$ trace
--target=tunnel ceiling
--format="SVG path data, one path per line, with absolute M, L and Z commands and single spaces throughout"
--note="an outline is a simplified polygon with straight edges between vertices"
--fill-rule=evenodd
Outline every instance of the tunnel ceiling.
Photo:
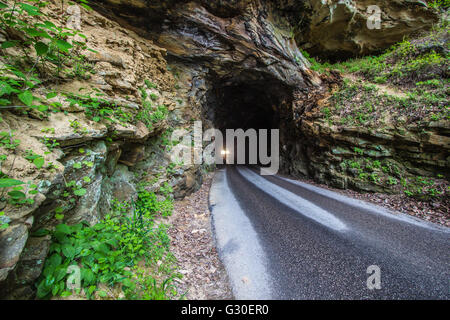
M 210 69 L 221 78 L 234 77 L 244 72 L 263 73 L 284 83 L 289 86 L 303 88 L 321 85 L 321 80 L 317 74 L 309 70 L 309 63 L 302 55 L 289 31 L 290 25 L 288 20 L 281 15 L 278 1 L 257 0 L 247 1 L 243 0 L 214 2 L 208 1 L 115 1 L 103 0 L 106 5 L 97 9 L 107 15 L 116 15 L 116 19 L 151 39 L 158 45 L 166 49 L 169 57 Z

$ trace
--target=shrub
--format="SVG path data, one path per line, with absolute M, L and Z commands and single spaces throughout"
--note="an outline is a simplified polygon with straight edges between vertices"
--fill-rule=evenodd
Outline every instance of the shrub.
M 137 272 L 137 265 L 139 261 L 144 261 L 147 266 L 151 266 L 170 255 L 169 250 L 170 240 L 167 234 L 168 227 L 162 223 L 155 227 L 154 218 L 159 215 L 166 216 L 171 214 L 173 207 L 170 197 L 158 202 L 156 194 L 145 191 L 140 191 L 136 202 L 132 204 L 125 202 L 115 202 L 113 211 L 100 222 L 91 227 L 86 222 L 71 226 L 64 224 L 57 225 L 54 231 L 40 230 L 37 235 L 51 234 L 53 243 L 50 247 L 49 256 L 46 260 L 42 274 L 37 282 L 37 298 L 47 298 L 51 296 L 67 296 L 73 294 L 66 285 L 70 276 L 67 272 L 70 266 L 80 267 L 81 285 L 87 298 L 93 298 L 95 293 L 100 296 L 105 294 L 98 289 L 101 283 L 111 286 L 119 284 L 128 297 L 153 298 L 163 299 L 176 294 L 170 283 L 174 276 L 172 270 L 160 288 L 151 276 Z

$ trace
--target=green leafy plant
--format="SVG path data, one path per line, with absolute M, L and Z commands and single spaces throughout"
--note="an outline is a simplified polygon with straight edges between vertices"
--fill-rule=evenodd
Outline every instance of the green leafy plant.
M 0 211 L 0 231 L 7 229 L 9 226 L 9 218 L 5 215 L 4 211 Z
M 173 276 L 170 276 L 160 291 L 154 286 L 152 291 L 150 285 L 153 279 L 138 272 L 134 275 L 132 270 L 136 270 L 138 261 L 144 260 L 148 265 L 154 265 L 168 254 L 170 242 L 167 232 L 167 228 L 164 224 L 154 225 L 154 218 L 158 211 L 157 201 L 153 193 L 140 192 L 137 202 L 133 205 L 129 203 L 116 201 L 112 213 L 108 215 L 100 222 L 93 226 L 83 223 L 71 226 L 64 224 L 57 225 L 53 232 L 40 231 L 41 235 L 51 234 L 53 242 L 41 276 L 37 283 L 37 298 L 45 298 L 58 295 L 62 296 L 71 294 L 67 287 L 67 270 L 70 265 L 77 265 L 81 271 L 81 285 L 87 297 L 92 299 L 96 292 L 99 297 L 105 296 L 98 288 L 101 283 L 111 286 L 119 284 L 129 298 L 146 298 L 161 299 L 177 294 L 172 290 L 167 290 Z M 158 291 L 158 295 L 149 293 Z M 132 209 L 132 215 L 127 214 Z
M 74 129 L 74 132 L 81 134 L 83 134 L 87 133 L 87 128 L 81 126 L 81 124 L 76 120 L 69 120 L 70 124 L 70 127 Z
M 362 148 L 354 147 L 354 152 L 358 154 L 359 155 L 363 155 L 364 151 L 365 150 L 360 149 Z
M 60 146 L 60 144 L 55 140 L 57 139 L 52 139 L 44 136 L 42 139 L 42 143 L 43 142 L 50 152 L 54 150 L 56 148 Z
M 428 2 L 428 6 L 432 8 L 438 9 L 440 8 L 444 9 L 448 9 L 450 6 L 450 1 L 448 0 L 433 0 Z
M 67 183 L 66 184 L 66 188 L 70 189 L 75 196 L 81 197 L 85 195 L 87 191 L 82 185 L 81 183 L 78 183 L 74 180 L 72 180 Z
M 330 68 L 332 66 L 328 63 L 322 63 L 318 62 L 315 58 L 311 57 L 306 51 L 302 51 L 302 55 L 308 60 L 311 65 L 311 69 L 315 71 L 323 73 L 327 73 L 326 69 Z M 300 63 L 300 58 L 296 57 L 297 64 L 298 63 Z
M 396 185 L 398 184 L 398 180 L 397 179 L 392 177 L 388 177 L 388 184 L 391 185 Z
M 70 93 L 66 94 L 67 98 L 71 105 L 78 105 L 85 108 L 88 118 L 96 122 L 106 121 L 108 123 L 123 123 L 121 124 L 130 123 L 133 121 L 133 116 L 129 113 L 124 111 L 120 106 L 115 103 L 104 98 L 104 94 L 96 91 L 92 91 L 83 95 Z
M 5 188 L 12 187 L 24 184 L 24 182 L 14 179 L 7 178 L 3 178 L 1 179 L 0 180 L 0 188 Z
M 0 133 L 0 147 L 2 147 L 8 150 L 15 150 L 20 143 L 20 140 L 12 138 L 14 137 L 14 133 L 11 131 L 9 132 L 3 131 L 1 132 Z
M 173 193 L 173 189 L 169 184 L 168 182 L 164 182 L 164 184 L 160 187 L 160 191 L 163 195 L 167 197 L 171 194 Z
M 144 81 L 148 89 L 152 89 L 152 88 L 156 89 L 157 87 L 157 85 L 152 82 L 151 81 L 146 79 L 145 81 Z
M 157 280 L 154 278 L 145 274 L 144 270 L 138 272 L 137 276 L 128 285 L 125 291 L 126 297 L 130 299 L 147 300 L 168 300 L 172 297 L 177 296 L 177 290 L 173 283 L 174 278 L 179 276 L 170 277 L 164 280 L 159 284 Z M 137 287 L 140 290 L 136 290 Z
M 26 205 L 31 205 L 35 202 L 32 198 L 27 197 L 27 195 L 35 195 L 38 191 L 36 190 L 37 186 L 35 184 L 27 183 L 27 187 L 28 191 L 22 186 L 24 183 L 20 181 L 12 179 L 1 179 L 0 180 L 6 180 L 5 187 L 9 187 L 13 188 L 7 193 L 8 197 L 8 202 L 13 205 L 18 207 Z M 3 199 L 3 191 L 1 197 Z
M 407 179 L 402 179 L 401 183 L 404 188 L 404 192 L 407 196 L 416 198 L 422 200 L 430 200 L 437 197 L 437 196 L 441 196 L 445 194 L 445 190 L 444 186 L 437 183 L 435 179 L 431 178 L 426 178 L 421 176 L 412 177 Z
M 24 158 L 28 160 L 34 164 L 38 169 L 42 168 L 45 162 L 44 157 L 39 155 L 35 153 L 31 150 L 26 150 L 25 153 Z
M 43 128 L 45 129 L 41 129 L 41 132 L 45 133 L 49 133 L 53 134 L 55 133 L 55 129 L 53 128 Z
M 49 110 L 49 105 L 42 99 L 35 97 L 32 90 L 41 83 L 37 76 L 39 74 L 53 75 L 56 79 L 60 77 L 62 72 L 66 76 L 73 73 L 80 74 L 80 67 L 84 62 L 81 52 L 89 49 L 84 42 L 75 41 L 75 36 L 87 38 L 78 31 L 66 27 L 63 19 L 60 28 L 49 20 L 47 16 L 40 10 L 48 4 L 44 1 L 39 0 L 31 1 L 16 1 L 0 2 L 0 29 L 9 31 L 6 36 L 21 34 L 21 37 L 13 36 L 2 43 L 1 49 L 5 50 L 14 47 L 20 49 L 23 54 L 18 61 L 13 57 L 7 56 L 6 63 L 0 68 L 0 105 L 6 108 L 35 108 L 44 113 Z M 14 98 L 18 99 L 24 106 L 13 105 Z M 48 100 L 53 96 L 53 92 L 46 96 Z M 88 7 L 85 0 L 79 4 Z M 75 71 L 71 68 L 75 65 Z
M 175 163 L 171 163 L 167 166 L 166 171 L 166 173 L 169 175 L 174 174 L 176 172 L 175 169 L 176 165 Z
M 137 115 L 135 119 L 144 122 L 149 129 L 152 129 L 154 124 L 165 119 L 168 114 L 168 110 L 166 106 L 162 105 L 158 106 L 155 108 L 153 107 L 151 102 L 147 100 L 147 93 L 144 88 L 140 88 L 141 92 L 142 100 L 142 105 L 141 109 Z M 157 100 L 158 96 L 152 93 L 149 97 L 153 100 Z
M 172 189 L 168 185 L 164 185 L 164 191 L 165 199 L 161 200 L 158 200 L 158 196 L 153 192 L 149 192 L 143 189 L 138 192 L 138 198 L 136 202 L 136 208 L 135 213 L 145 217 L 152 217 L 158 214 L 164 217 L 171 215 L 173 208 L 173 201 L 169 195 L 169 193 Z

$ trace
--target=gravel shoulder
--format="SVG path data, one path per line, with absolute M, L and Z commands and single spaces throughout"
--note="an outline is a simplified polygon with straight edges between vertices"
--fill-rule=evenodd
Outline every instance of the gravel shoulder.
M 222 263 L 219 259 L 211 226 L 211 217 L 208 205 L 208 196 L 213 174 L 210 174 L 204 178 L 203 186 L 196 192 L 182 200 L 175 203 L 174 211 L 168 222 L 172 227 L 169 232 L 172 242 L 171 250 L 178 261 L 179 271 L 183 276 L 182 280 L 177 280 L 177 288 L 180 293 L 186 293 L 185 298 L 189 300 L 221 300 L 234 299 L 229 284 L 229 279 Z

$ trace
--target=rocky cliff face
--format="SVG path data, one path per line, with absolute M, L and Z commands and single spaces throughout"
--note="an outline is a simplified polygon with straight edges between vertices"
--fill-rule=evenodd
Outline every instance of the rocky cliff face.
M 247 101 L 247 106 L 263 104 L 262 109 L 269 110 L 274 108 L 288 116 L 294 93 L 299 90 L 316 90 L 322 88 L 322 82 L 319 76 L 308 68 L 309 62 L 304 58 L 289 31 L 289 22 L 285 15 L 279 15 L 280 3 L 268 1 L 221 1 L 213 4 L 205 1 L 164 1 L 148 4 L 144 1 L 132 2 L 104 1 L 105 5 L 98 9 L 104 14 L 154 41 L 158 45 L 167 49 L 168 59 L 180 80 L 178 84 L 192 98 L 191 103 L 198 106 L 192 110 L 201 112 L 197 115 L 210 125 L 220 128 L 233 116 L 232 112 L 223 112 L 221 106 L 238 96 L 235 89 L 242 88 L 239 98 L 234 100 Z M 273 127 L 279 127 L 276 119 Z M 233 96 L 228 95 L 233 90 Z
M 273 77 L 284 83 L 293 86 L 304 86 L 309 84 L 314 76 L 307 71 L 307 62 L 302 56 L 294 40 L 288 32 L 290 22 L 284 17 L 279 15 L 280 3 L 269 1 L 257 0 L 259 1 L 219 1 L 212 3 L 208 1 L 154 1 L 149 4 L 145 1 L 102 1 L 106 4 L 99 9 L 145 34 L 157 43 L 168 50 L 169 56 L 181 60 L 200 64 L 214 72 L 217 76 L 225 78 L 236 78 L 250 72 L 256 75 Z
M 423 1 L 407 1 L 393 0 L 375 1 L 310 0 L 304 2 L 295 37 L 298 45 L 307 50 L 310 54 L 335 61 L 371 53 L 379 53 L 394 44 L 402 40 L 403 36 L 429 29 L 432 24 L 438 22 L 438 17 L 433 11 L 429 10 Z M 376 24 L 379 19 L 379 25 Z
M 407 123 L 411 118 L 388 109 L 381 111 L 378 119 L 378 127 L 366 120 L 364 125 L 355 123 L 342 124 L 342 118 L 331 114 L 338 113 L 336 100 L 331 96 L 319 101 L 318 107 L 304 113 L 296 134 L 300 139 L 288 143 L 284 155 L 283 170 L 293 176 L 310 177 L 320 183 L 342 189 L 350 189 L 366 192 L 399 193 L 409 192 L 417 198 L 433 200 L 439 192 L 441 200 L 448 201 L 447 180 L 449 178 L 448 169 L 450 165 L 450 121 L 444 119 L 435 121 L 426 120 L 420 123 Z M 375 92 L 374 97 L 382 101 L 386 99 L 383 92 Z M 392 98 L 389 103 L 396 104 Z M 377 106 L 372 101 L 370 106 Z
M 62 12 L 60 6 L 53 3 L 45 8 L 49 20 L 58 25 L 61 17 L 70 18 L 67 26 L 79 29 L 86 37 L 87 44 L 92 51 L 82 52 L 87 57 L 83 60 L 88 71 L 74 78 L 66 75 L 62 80 L 48 81 L 34 90 L 35 99 L 44 98 L 52 90 L 58 91 L 60 95 L 49 99 L 48 104 L 59 110 L 46 115 L 33 109 L 28 115 L 19 110 L 2 110 L 0 127 L 2 132 L 12 133 L 9 139 L 18 141 L 12 152 L 1 140 L 0 151 L 7 158 L 1 161 L 2 172 L 10 177 L 36 186 L 36 195 L 28 194 L 31 205 L 19 205 L 8 202 L 0 202 L 3 214 L 1 222 L 10 226 L 0 232 L 0 292 L 3 297 L 16 298 L 29 298 L 34 296 L 34 282 L 40 274 L 50 245 L 49 237 L 33 236 L 38 229 L 50 228 L 62 222 L 73 224 L 83 221 L 93 224 L 99 221 L 111 208 L 113 200 L 128 201 L 136 197 L 138 185 L 157 192 L 165 183 L 174 188 L 174 195 L 179 198 L 197 189 L 201 183 L 200 167 L 171 164 L 170 155 L 170 134 L 174 128 L 189 127 L 189 122 L 183 119 L 190 110 L 185 92 L 175 90 L 175 79 L 165 60 L 166 50 L 124 28 L 95 12 L 85 10 L 77 6 L 65 6 Z M 104 117 L 113 118 L 114 122 L 96 119 L 91 112 L 102 108 Z M 41 167 L 36 167 L 29 155 L 42 156 L 45 164 Z M 8 48 L 5 53 L 12 57 L 21 55 L 17 48 Z M 158 107 L 167 116 L 152 118 L 151 114 Z M 10 37 L 9 33 L 2 33 L 4 37 Z
M 125 200 L 135 197 L 138 185 L 157 191 L 165 181 L 174 188 L 175 196 L 180 198 L 197 188 L 201 181 L 201 166 L 170 163 L 170 131 L 176 128 L 190 128 L 192 120 L 203 120 L 204 127 L 229 128 L 280 128 L 283 170 L 292 174 L 312 176 L 321 181 L 362 190 L 375 189 L 348 182 L 352 173 L 337 171 L 335 161 L 338 154 L 368 143 L 374 136 L 363 132 L 342 132 L 314 114 L 329 96 L 329 91 L 340 82 L 338 75 L 321 75 L 310 69 L 310 63 L 298 48 L 298 42 L 314 53 L 352 55 L 363 54 L 384 48 L 407 34 L 430 26 L 435 19 L 434 14 L 409 1 L 381 1 L 384 13 L 382 26 L 390 31 L 383 38 L 380 32 L 370 32 L 363 27 L 367 17 L 364 8 L 366 1 L 319 1 L 263 0 L 183 1 L 103 0 L 92 4 L 97 12 L 90 12 L 70 7 L 63 11 L 54 3 L 49 7 L 49 15 L 53 20 L 79 12 L 79 23 L 71 26 L 81 30 L 87 37 L 87 44 L 97 52 L 85 52 L 87 61 L 93 69 L 83 78 L 50 85 L 67 94 L 53 98 L 62 110 L 40 120 L 39 114 L 26 117 L 18 112 L 2 111 L 2 130 L 12 132 L 21 142 L 15 155 L 11 154 L 2 164 L 2 168 L 15 168 L 7 174 L 16 179 L 30 181 L 38 185 L 33 205 L 20 207 L 2 203 L 10 227 L 0 233 L 0 284 L 3 294 L 12 297 L 33 297 L 33 282 L 39 275 L 50 244 L 49 238 L 32 236 L 34 231 L 59 224 L 62 215 L 65 222 L 76 223 L 83 220 L 94 223 L 107 213 L 114 199 Z M 93 105 L 101 105 L 122 120 L 112 124 L 94 120 L 86 112 Z M 29 149 L 38 154 L 45 150 L 52 151 L 45 155 L 46 171 L 36 170 L 30 162 L 19 154 Z M 145 115 L 145 106 L 149 104 L 165 107 L 168 117 L 149 120 Z M 72 201 L 64 197 L 68 185 L 77 190 L 84 189 L 83 194 Z M 372 151 L 382 156 L 383 152 L 400 153 L 401 146 Z M 430 160 L 447 169 L 449 165 L 430 155 Z M 378 138 L 391 142 L 397 135 L 384 134 Z M 45 86 L 36 89 L 35 95 L 46 96 Z M 80 92 L 90 92 L 90 96 L 74 99 Z M 11 48 L 5 53 L 12 55 L 19 54 Z

